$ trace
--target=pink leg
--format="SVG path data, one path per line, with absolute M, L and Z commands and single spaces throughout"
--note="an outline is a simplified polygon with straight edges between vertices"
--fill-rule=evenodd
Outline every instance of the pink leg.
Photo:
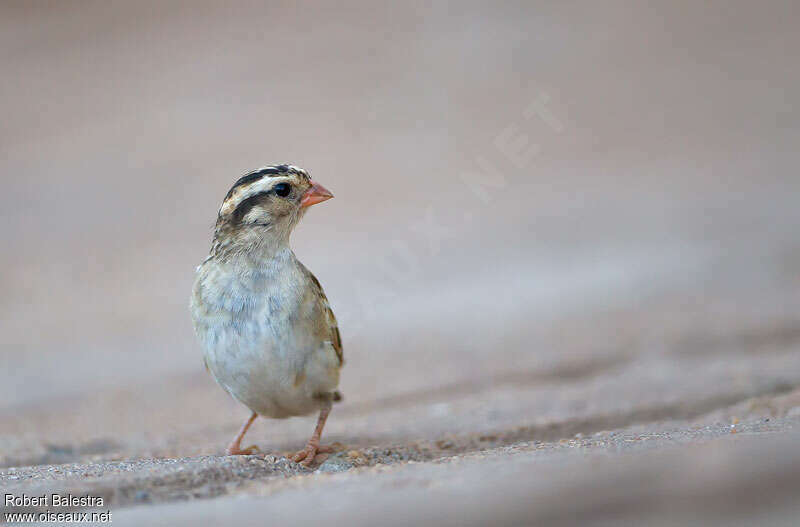
M 244 449 L 241 448 L 241 441 L 249 428 L 258 415 L 254 412 L 245 423 L 240 430 L 238 434 L 228 446 L 226 450 L 226 455 L 246 455 L 255 453 L 259 449 L 254 445 Z
M 304 449 L 298 452 L 291 457 L 292 461 L 299 462 L 306 467 L 310 466 L 317 454 L 333 452 L 333 448 L 328 446 L 320 446 L 319 443 L 324 426 L 332 406 L 331 401 L 327 400 L 325 404 L 321 409 L 315 430 Z

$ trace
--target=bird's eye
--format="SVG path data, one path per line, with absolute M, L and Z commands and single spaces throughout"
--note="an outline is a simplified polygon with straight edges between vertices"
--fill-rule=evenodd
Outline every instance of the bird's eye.
M 287 183 L 279 183 L 273 187 L 276 194 L 281 197 L 285 197 L 288 196 L 291 190 L 291 186 Z

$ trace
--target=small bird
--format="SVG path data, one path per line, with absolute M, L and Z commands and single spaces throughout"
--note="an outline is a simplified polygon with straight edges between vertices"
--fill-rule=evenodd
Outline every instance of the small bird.
M 336 320 L 318 280 L 297 258 L 289 246 L 290 234 L 310 206 L 332 198 L 332 194 L 300 168 L 285 164 L 263 167 L 245 174 L 229 190 L 219 209 L 210 254 L 198 268 L 190 301 L 194 329 L 204 350 L 205 365 L 218 384 L 235 399 L 250 409 L 252 414 L 226 449 L 228 455 L 253 454 L 257 447 L 241 448 L 241 440 L 256 417 L 285 418 L 320 411 L 316 428 L 304 449 L 293 455 L 292 460 L 309 466 L 318 453 L 331 452 L 330 447 L 320 446 L 320 438 L 333 402 L 342 399 L 337 389 L 343 360 L 342 344 Z

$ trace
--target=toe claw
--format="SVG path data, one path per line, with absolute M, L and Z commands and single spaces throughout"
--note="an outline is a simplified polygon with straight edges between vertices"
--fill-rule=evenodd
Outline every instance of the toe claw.
M 333 451 L 331 447 L 327 446 L 320 446 L 312 444 L 308 444 L 303 450 L 299 451 L 292 456 L 291 455 L 291 460 L 308 468 L 314 461 L 316 456 L 323 453 L 329 453 Z
M 256 445 L 252 445 L 246 448 L 241 448 L 237 446 L 229 446 L 226 450 L 226 455 L 250 455 L 262 452 Z

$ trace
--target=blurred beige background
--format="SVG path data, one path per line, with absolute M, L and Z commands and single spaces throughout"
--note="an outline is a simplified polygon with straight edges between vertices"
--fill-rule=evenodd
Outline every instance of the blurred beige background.
M 6 464 L 78 459 L 81 445 L 101 439 L 127 455 L 218 453 L 245 413 L 205 376 L 186 307 L 195 267 L 207 254 L 217 207 L 231 183 L 245 171 L 265 164 L 288 162 L 305 167 L 337 197 L 309 213 L 292 238 L 297 255 L 319 276 L 339 318 L 348 363 L 341 383 L 346 400 L 330 421 L 331 438 L 358 443 L 434 437 L 626 411 L 646 402 L 700 405 L 686 413 L 655 412 L 651 418 L 689 417 L 763 393 L 776 393 L 800 384 L 798 348 L 800 273 L 798 144 L 800 140 L 800 8 L 796 2 L 565 2 L 340 4 L 235 2 L 5 2 L 0 10 L 0 178 L 0 216 L 5 234 L 0 260 L 0 439 Z M 250 438 L 266 448 L 302 442 L 310 421 L 260 423 Z M 53 443 L 73 445 L 75 456 L 53 457 Z M 576 385 L 573 370 L 599 372 Z M 780 351 L 754 355 L 766 345 Z

